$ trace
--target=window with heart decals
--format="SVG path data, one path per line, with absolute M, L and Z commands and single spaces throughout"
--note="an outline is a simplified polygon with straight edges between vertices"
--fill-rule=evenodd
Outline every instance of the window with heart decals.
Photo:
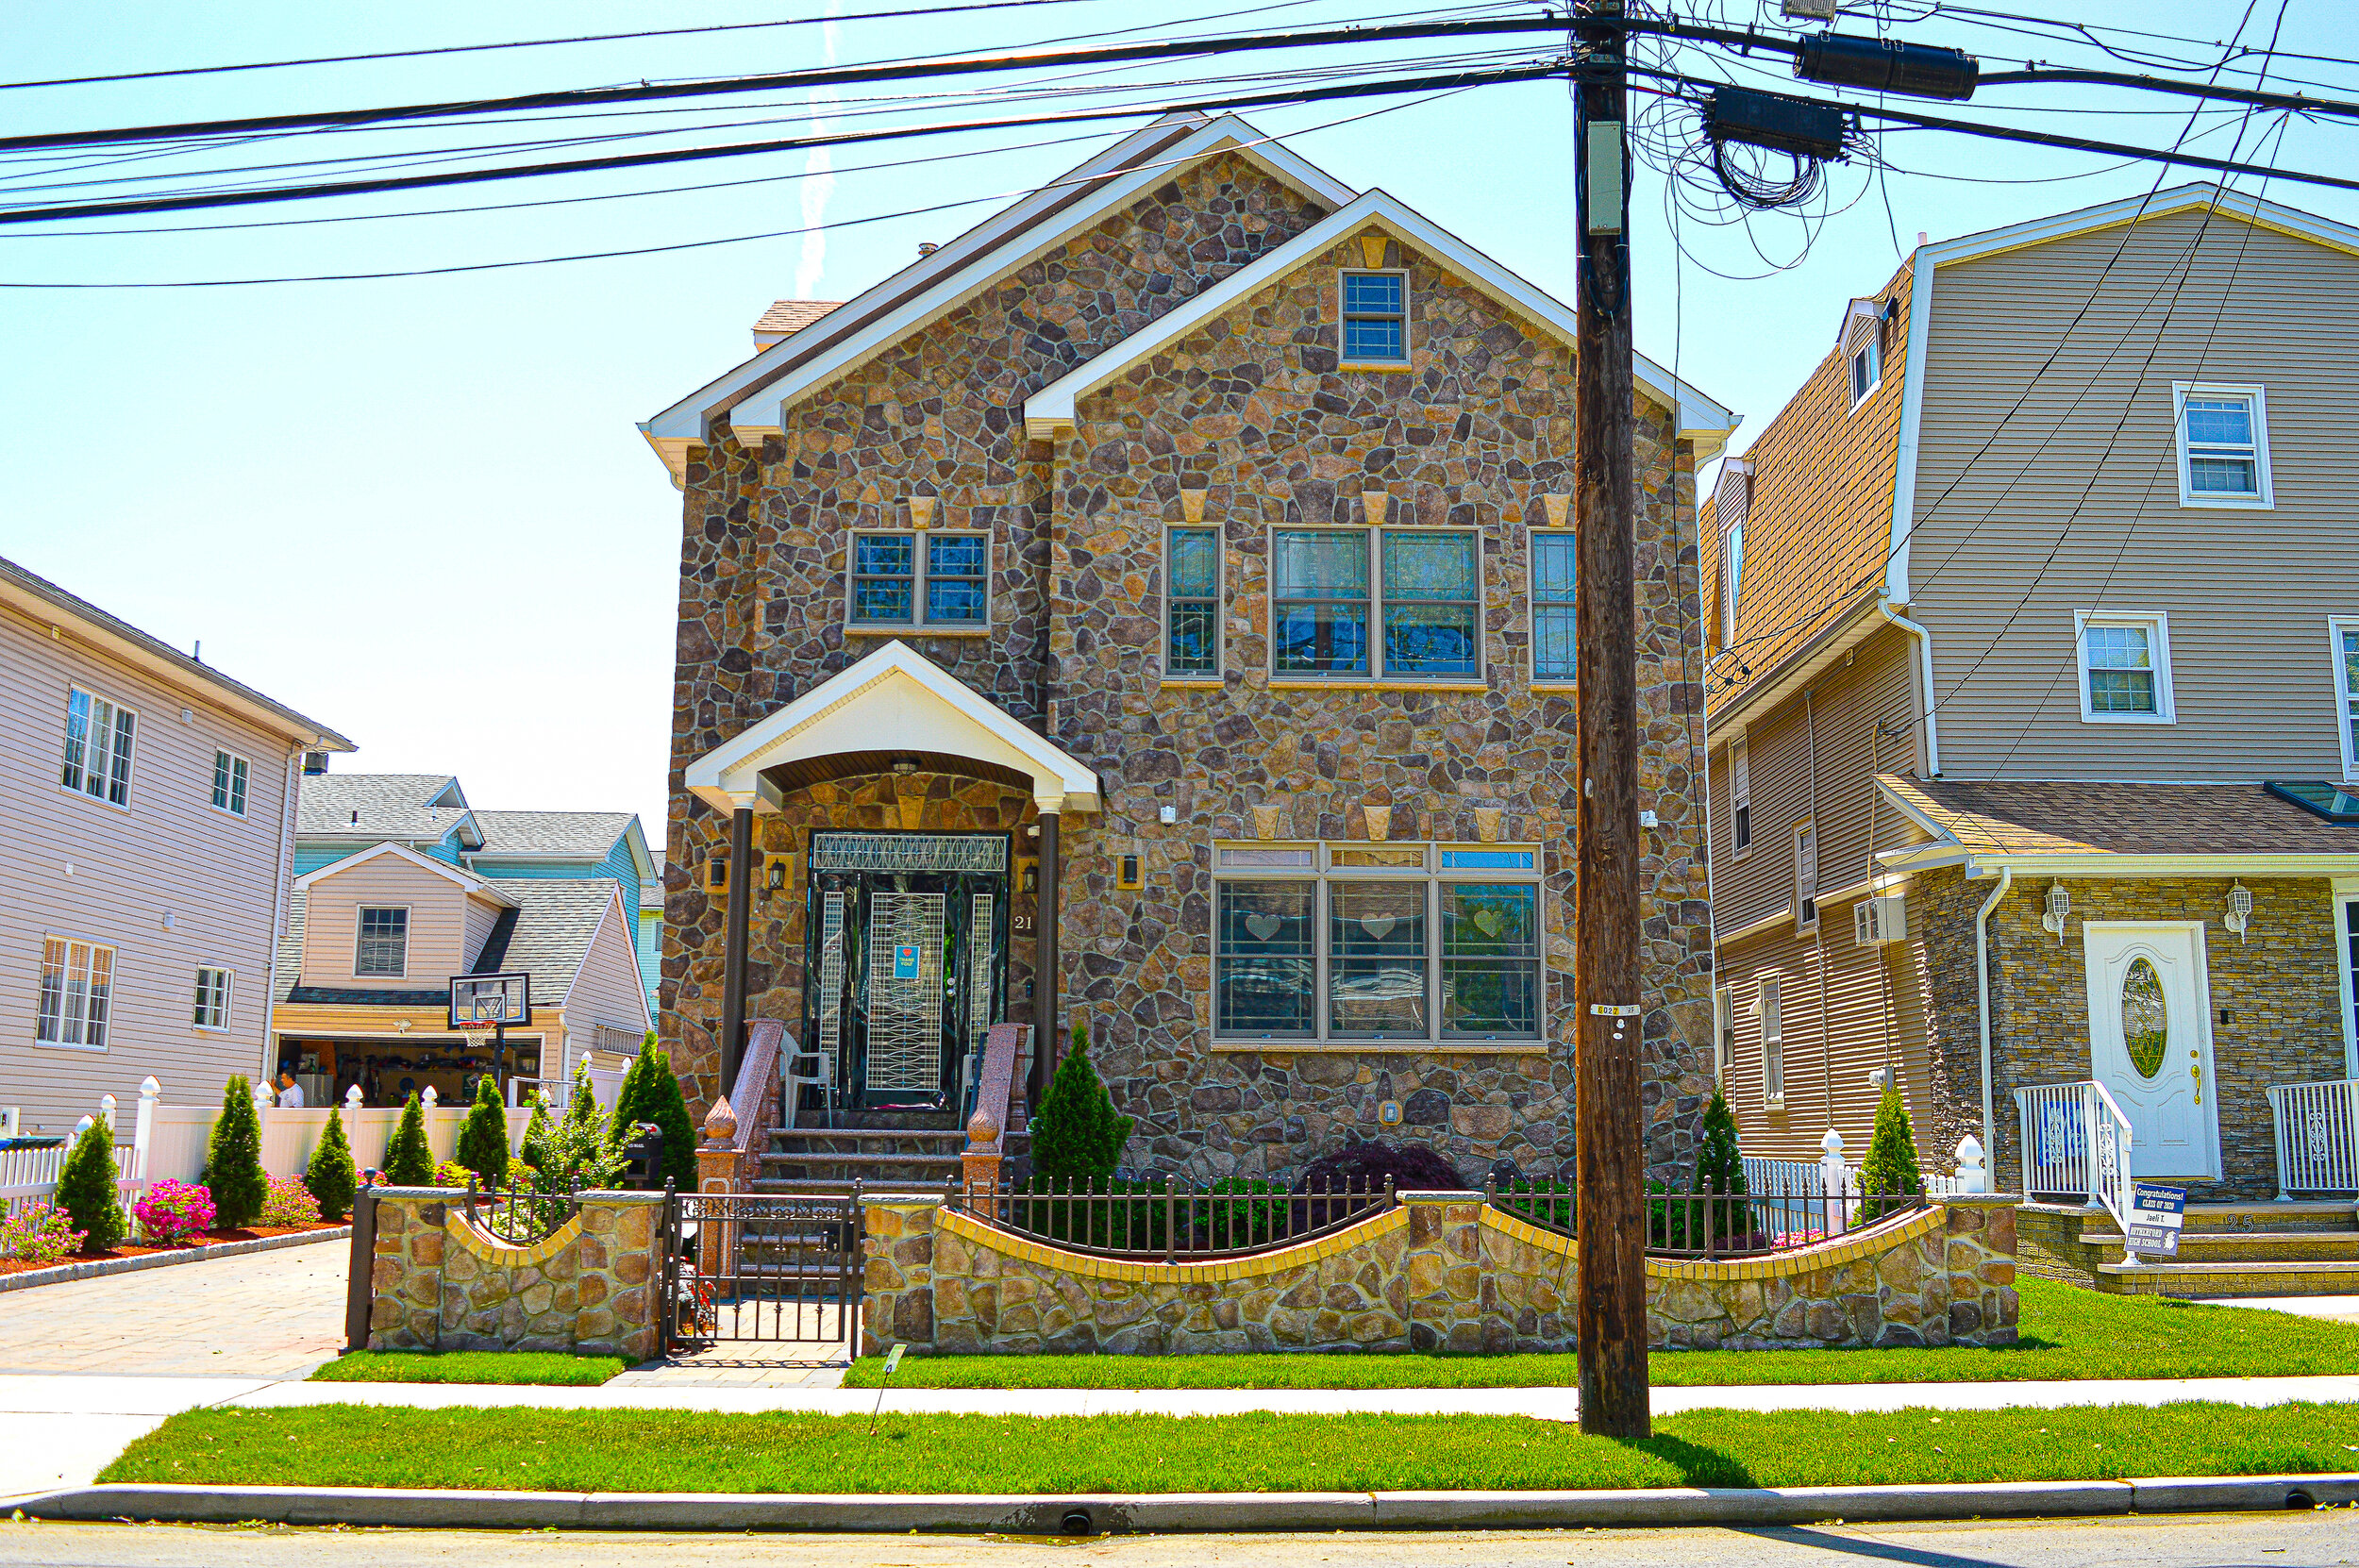
M 1224 883 L 1219 889 L 1217 928 L 1216 1026 L 1224 1032 L 1297 1036 L 1313 1032 L 1314 883 L 1292 880 Z
M 1426 884 L 1421 880 L 1334 881 L 1330 883 L 1329 1027 L 1333 1034 L 1354 1036 L 1426 1035 Z

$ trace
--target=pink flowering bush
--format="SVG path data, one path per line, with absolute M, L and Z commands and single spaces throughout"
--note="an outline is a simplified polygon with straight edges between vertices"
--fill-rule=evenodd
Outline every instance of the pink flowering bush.
M 25 1206 L 0 1219 L 0 1253 L 37 1265 L 49 1265 L 80 1249 L 87 1233 L 74 1230 L 69 1213 L 43 1202 Z
M 187 1244 L 216 1224 L 216 1206 L 208 1187 L 167 1179 L 157 1182 L 133 1208 L 142 1234 L 150 1245 L 176 1246 Z
M 322 1217 L 318 1203 L 306 1187 L 300 1176 L 268 1177 L 268 1191 L 258 1223 L 268 1227 L 317 1225 Z

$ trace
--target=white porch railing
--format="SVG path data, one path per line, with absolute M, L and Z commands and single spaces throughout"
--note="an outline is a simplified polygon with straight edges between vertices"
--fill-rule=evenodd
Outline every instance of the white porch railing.
M 2359 1080 L 2342 1079 L 2271 1086 L 2267 1091 L 2272 1111 L 2280 1201 L 2289 1200 L 2294 1192 L 2359 1192 Z
M 2105 1208 L 2126 1233 L 2131 1204 L 2133 1127 L 2126 1114 L 2100 1082 L 2087 1081 L 2025 1087 L 2014 1091 L 2019 1115 L 2021 1170 L 2024 1194 L 2077 1195 Z M 2134 1253 L 2126 1253 L 2125 1261 L 2135 1262 Z

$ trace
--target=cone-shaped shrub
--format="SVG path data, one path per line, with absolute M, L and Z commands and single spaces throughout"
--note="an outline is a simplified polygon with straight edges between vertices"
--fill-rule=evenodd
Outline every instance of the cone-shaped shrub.
M 1113 1176 L 1132 1126 L 1132 1119 L 1116 1115 L 1108 1093 L 1089 1059 L 1086 1025 L 1075 1022 L 1071 1046 L 1060 1063 L 1031 1126 L 1032 1162 L 1035 1174 L 1064 1184 L 1102 1184 Z
M 457 1163 L 476 1172 L 485 1188 L 502 1186 L 510 1157 L 505 1108 L 493 1074 L 487 1073 L 479 1079 L 476 1099 L 461 1128 L 457 1146 Z
M 519 1156 L 523 1162 L 536 1171 L 545 1169 L 550 1159 L 550 1141 L 553 1131 L 545 1091 L 537 1091 L 533 1097 L 530 1116 L 520 1145 Z
M 619 1093 L 611 1136 L 618 1144 L 632 1141 L 638 1124 L 651 1123 L 662 1129 L 663 1166 L 659 1176 L 669 1178 L 679 1192 L 694 1190 L 694 1134 L 678 1080 L 669 1067 L 668 1055 L 655 1044 L 653 1032 L 628 1070 Z
M 1875 1197 L 1923 1193 L 1924 1184 L 1914 1145 L 1911 1123 L 1897 1085 L 1888 1084 L 1880 1101 L 1870 1143 L 1860 1172 L 1860 1192 L 1871 1200 L 1863 1207 L 1863 1221 L 1871 1221 L 1899 1209 L 1900 1204 L 1873 1201 Z
M 357 1188 L 357 1168 L 347 1135 L 342 1123 L 340 1109 L 331 1105 L 329 1120 L 309 1160 L 303 1180 L 305 1186 L 318 1204 L 324 1220 L 330 1222 L 342 1221 L 350 1211 Z
M 268 1196 L 268 1177 L 260 1158 L 261 1131 L 249 1080 L 243 1075 L 232 1075 L 226 1083 L 222 1111 L 213 1124 L 209 1140 L 203 1182 L 212 1194 L 216 1226 L 222 1229 L 239 1229 L 255 1224 Z
M 385 1171 L 388 1184 L 398 1187 L 425 1187 L 433 1185 L 434 1161 L 429 1145 L 423 1109 L 415 1093 L 409 1097 L 387 1150 Z
M 85 1233 L 83 1251 L 96 1253 L 121 1244 L 127 1233 L 127 1221 L 117 1192 L 118 1172 L 114 1157 L 112 1129 L 101 1119 L 78 1134 L 61 1169 L 55 1203 L 71 1216 L 74 1228 Z
M 1748 1193 L 1735 1121 L 1721 1093 L 1716 1088 L 1702 1117 L 1697 1169 L 1697 1191 L 1703 1193 L 1741 1195 Z

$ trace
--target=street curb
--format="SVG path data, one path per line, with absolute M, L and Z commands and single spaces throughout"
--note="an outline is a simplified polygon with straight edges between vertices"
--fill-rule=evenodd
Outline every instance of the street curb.
M 348 1226 L 241 1241 L 209 1243 L 205 1246 L 120 1259 L 92 1260 L 0 1276 L 0 1293 L 54 1284 L 202 1261 L 215 1259 L 334 1241 L 349 1241 L 352 1228 Z
M 106 1484 L 25 1498 L 17 1506 L 25 1516 L 55 1520 L 535 1528 L 996 1533 L 1046 1536 L 1123 1533 L 1774 1525 L 1979 1518 L 2080 1517 L 2191 1511 L 2284 1510 L 2359 1502 L 2359 1474 L 1758 1489 L 1049 1495 L 838 1495 L 515 1492 Z

